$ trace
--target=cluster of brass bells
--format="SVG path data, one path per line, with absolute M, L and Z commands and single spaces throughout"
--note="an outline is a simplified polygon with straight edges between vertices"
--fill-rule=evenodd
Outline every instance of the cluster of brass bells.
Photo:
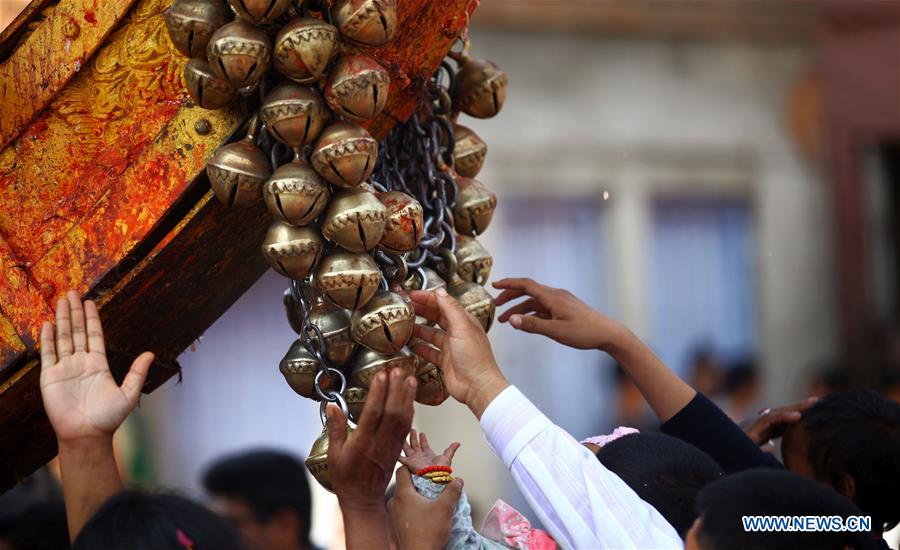
M 439 405 L 448 398 L 441 369 L 408 351 L 414 324 L 428 322 L 418 317 L 405 293 L 386 290 L 384 275 L 372 255 L 377 250 L 396 258 L 417 250 L 427 229 L 424 207 L 411 195 L 398 191 L 377 191 L 367 182 L 376 167 L 379 145 L 363 125 L 381 114 L 389 99 L 391 76 L 387 69 L 363 53 L 365 47 L 385 46 L 399 34 L 397 0 L 337 0 L 319 3 L 329 14 L 300 10 L 293 0 L 176 0 L 164 16 L 174 47 L 187 57 L 183 82 L 195 105 L 211 110 L 260 97 L 244 138 L 220 147 L 207 164 L 207 174 L 216 197 L 228 207 L 247 207 L 261 198 L 274 219 L 260 248 L 275 272 L 296 281 L 312 280 L 312 285 L 302 285 L 304 307 L 289 290 L 283 299 L 289 323 L 299 336 L 278 365 L 289 386 L 299 395 L 315 400 L 341 386 L 351 419 L 358 420 L 374 375 L 398 367 L 418 379 L 417 402 Z M 444 288 L 488 329 L 494 317 L 493 300 L 481 285 L 488 280 L 493 259 L 476 238 L 490 225 L 497 197 L 477 180 L 488 146 L 470 129 L 454 122 L 453 175 L 459 188 L 451 215 L 457 246 L 454 253 L 446 249 L 447 269 L 439 273 L 426 267 L 412 270 L 401 286 L 407 290 Z M 479 119 L 496 115 L 505 101 L 507 76 L 492 63 L 457 55 L 458 73 L 441 104 Z M 327 460 L 328 437 L 324 431 L 315 443 L 305 464 L 322 485 L 330 489 Z M 267 144 L 263 131 L 294 157 L 281 165 L 258 145 Z M 324 371 L 323 362 L 340 371 L 348 383 L 344 386 Z M 309 325 L 316 327 L 317 346 L 310 346 Z

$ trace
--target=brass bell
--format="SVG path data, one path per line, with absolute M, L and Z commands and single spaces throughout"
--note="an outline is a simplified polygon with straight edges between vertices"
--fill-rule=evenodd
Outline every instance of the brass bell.
M 212 188 L 218 199 L 227 206 L 247 206 L 259 198 L 263 185 L 270 175 L 269 163 L 264 154 L 253 142 L 252 134 L 245 139 L 220 147 L 206 165 L 206 170 Z
M 294 297 L 290 287 L 283 292 L 283 303 L 287 319 L 289 324 L 294 331 L 299 334 L 302 330 L 302 326 L 304 318 L 304 314 L 300 305 Z
M 410 351 L 405 348 L 396 353 L 384 354 L 365 348 L 361 348 L 355 357 L 348 381 L 350 385 L 368 389 L 376 374 L 380 372 L 388 373 L 395 368 L 401 368 L 409 376 L 414 376 L 416 368 L 416 358 Z
M 339 59 L 331 71 L 324 90 L 325 99 L 334 112 L 353 121 L 361 122 L 373 118 L 381 112 L 387 99 L 390 82 L 390 75 L 381 65 L 369 57 L 346 55 Z
M 495 116 L 502 108 L 505 101 L 508 79 L 507 75 L 491 61 L 467 59 L 461 66 L 455 77 L 451 91 L 454 110 L 464 112 L 469 115 L 478 118 L 489 118 Z
M 227 23 L 229 17 L 226 9 L 220 0 L 176 0 L 164 14 L 166 24 L 171 41 L 178 51 L 184 55 L 193 58 L 205 56 L 207 44 L 216 29 Z
M 205 109 L 217 109 L 225 106 L 236 100 L 238 95 L 229 82 L 216 76 L 207 61 L 203 59 L 189 59 L 185 65 L 184 70 L 185 85 L 195 104 Z
M 351 252 L 364 252 L 373 248 L 378 244 L 384 234 L 388 213 L 387 209 L 372 192 L 360 187 L 348 189 L 343 189 L 336 192 L 325 213 L 322 222 L 322 230 L 325 237 Z
M 330 305 L 321 296 L 317 296 L 310 310 L 310 322 L 318 327 L 324 339 L 325 347 L 325 355 L 333 365 L 342 365 L 350 359 L 357 348 L 357 344 L 351 335 L 351 321 L 350 314 L 347 310 Z
M 375 167 L 378 151 L 377 143 L 365 128 L 357 125 L 338 122 L 327 127 L 320 136 L 311 155 L 311 159 L 313 166 L 319 174 L 331 183 L 340 187 L 355 187 L 370 176 Z
M 295 149 L 313 141 L 323 129 L 328 121 L 330 112 L 316 88 L 289 83 L 280 85 L 267 94 L 260 108 L 260 115 L 271 135 L 279 141 Z
M 230 82 L 234 88 L 246 92 L 251 91 L 268 69 L 271 59 L 271 51 L 269 39 L 264 31 L 243 20 L 237 19 L 219 28 L 211 37 L 207 47 L 207 57 L 213 71 L 221 78 Z
M 391 353 L 400 351 L 408 342 L 411 337 L 416 315 L 410 300 L 407 296 L 384 290 L 379 290 L 367 304 L 353 312 L 351 319 L 352 335 L 354 340 L 370 349 L 383 353 Z
M 395 0 L 337 0 L 332 7 L 332 16 L 342 35 L 349 40 L 356 43 L 369 46 L 381 46 L 386 44 L 394 37 L 397 27 L 397 8 Z
M 329 444 L 328 431 L 323 429 L 323 431 L 315 441 L 305 462 L 307 469 L 322 487 L 331 492 L 333 492 L 327 464 L 327 456 Z M 347 427 L 348 435 L 354 430 L 348 425 Z
M 420 357 L 417 357 L 417 367 L 415 375 L 418 383 L 416 392 L 415 401 L 422 404 L 432 406 L 436 406 L 442 403 L 450 396 L 444 384 L 443 373 L 440 368 L 432 363 L 426 361 Z M 430 344 L 418 339 L 413 339 L 419 344 L 436 349 Z
M 475 238 L 463 235 L 457 235 L 456 240 L 456 249 L 455 254 L 457 261 L 457 273 L 463 280 L 481 285 L 484 285 L 489 277 L 493 263 L 493 259 L 489 252 Z
M 346 389 L 344 394 L 344 398 L 348 408 L 351 418 L 354 422 L 358 423 L 369 391 L 365 388 L 351 386 Z
M 479 181 L 471 178 L 457 177 L 458 193 L 453 211 L 455 227 L 458 233 L 468 235 L 478 235 L 484 232 L 490 223 L 497 203 L 497 198 L 495 194 Z
M 299 17 L 291 20 L 278 33 L 274 41 L 273 54 L 275 68 L 283 75 L 297 83 L 313 83 L 320 79 L 329 63 L 338 50 L 340 43 L 337 28 L 319 19 L 313 18 Z
M 480 171 L 484 163 L 487 151 L 487 145 L 475 132 L 464 126 L 456 124 L 454 128 L 455 143 L 453 153 L 455 171 L 462 176 L 470 178 L 474 178 Z
M 311 167 L 299 159 L 295 159 L 277 169 L 263 187 L 263 196 L 268 209 L 276 219 L 297 226 L 307 225 L 315 220 L 327 206 L 331 195 L 328 187 Z
M 304 279 L 310 271 L 314 269 L 324 249 L 324 243 L 317 229 L 310 227 L 295 227 L 276 220 L 270 226 L 262 245 L 263 254 L 274 270 L 286 277 L 298 280 Z
M 379 287 L 381 279 L 381 271 L 372 257 L 367 254 L 358 254 L 350 253 L 336 249 L 323 258 L 315 277 L 317 287 L 331 302 L 342 308 L 354 310 L 366 304 L 372 297 Z
M 422 205 L 409 194 L 398 191 L 376 192 L 377 197 L 387 208 L 388 214 L 384 234 L 379 242 L 379 246 L 389 251 L 399 253 L 412 251 L 417 247 L 423 235 L 424 221 L 424 211 Z
M 228 2 L 234 12 L 239 16 L 257 25 L 265 25 L 273 22 L 279 18 L 291 5 L 291 0 L 228 0 Z
M 320 367 L 319 361 L 304 346 L 301 340 L 297 338 L 279 364 L 279 369 L 292 389 L 299 395 L 303 397 L 318 400 L 320 399 L 314 388 L 316 375 Z
M 458 275 L 453 274 L 448 282 L 447 292 L 459 302 L 465 310 L 475 317 L 487 332 L 490 328 L 494 319 L 495 309 L 494 298 L 480 285 L 462 280 Z

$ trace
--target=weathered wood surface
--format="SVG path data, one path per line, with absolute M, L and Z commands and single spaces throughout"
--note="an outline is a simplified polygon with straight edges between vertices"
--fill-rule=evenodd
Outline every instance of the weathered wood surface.
M 36 342 L 41 322 L 52 318 L 52 304 L 69 287 L 97 300 L 104 319 L 113 370 L 120 377 L 135 355 L 147 348 L 158 354 L 146 391 L 151 391 L 177 371 L 175 359 L 267 269 L 258 247 L 270 219 L 261 203 L 246 211 L 227 211 L 213 198 L 201 169 L 216 147 L 237 129 L 242 118 L 237 111 L 208 112 L 192 105 L 182 86 L 182 59 L 170 45 L 161 15 L 170 0 L 103 2 L 95 0 L 63 0 L 43 11 L 40 22 L 25 28 L 40 10 L 34 9 L 0 37 L 17 45 L 0 44 L 5 59 L 0 64 L 0 266 L 4 275 L 0 282 L 0 492 L 55 456 L 55 441 L 43 411 L 39 392 Z M 400 31 L 390 46 L 366 51 L 392 72 L 391 96 L 384 113 L 368 125 L 375 136 L 383 136 L 397 121 L 406 119 L 420 103 L 421 87 L 466 25 L 477 0 L 407 0 L 401 2 Z M 200 118 L 211 122 L 212 132 L 200 136 L 193 127 Z M 67 48 L 65 32 L 72 34 L 71 20 L 78 20 L 79 31 Z M 43 66 L 51 58 L 59 67 Z

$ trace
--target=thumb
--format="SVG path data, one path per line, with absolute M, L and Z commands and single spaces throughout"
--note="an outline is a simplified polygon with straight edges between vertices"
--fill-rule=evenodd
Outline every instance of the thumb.
M 132 407 L 137 404 L 151 365 L 154 359 L 154 354 L 150 352 L 144 352 L 135 359 L 131 366 L 122 383 L 121 388 Z
M 511 316 L 509 321 L 512 326 L 517 329 L 525 332 L 541 334 L 549 336 L 552 331 L 552 321 L 541 318 L 535 315 L 526 315 L 516 314 Z
M 328 456 L 334 456 L 339 455 L 348 435 L 347 426 L 347 419 L 340 407 L 333 403 L 329 403 L 326 407 L 326 427 L 329 439 L 328 446 Z
M 461 478 L 456 478 L 453 482 L 449 483 L 435 501 L 435 505 L 445 509 L 450 513 L 455 509 L 462 493 L 464 483 Z

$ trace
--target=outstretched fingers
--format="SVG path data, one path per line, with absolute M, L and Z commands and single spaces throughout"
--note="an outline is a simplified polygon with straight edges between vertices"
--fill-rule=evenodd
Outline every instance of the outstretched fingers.
M 71 326 L 70 307 L 67 299 L 63 298 L 57 301 L 56 314 L 55 346 L 59 359 L 72 355 L 74 351 L 71 330 Z
M 69 290 L 66 295 L 69 304 L 71 328 L 71 333 L 74 351 L 79 352 L 87 351 L 86 327 L 84 309 L 79 294 L 73 290 Z
M 455 454 L 461 445 L 459 442 L 452 442 L 448 448 L 442 454 L 452 463 L 453 457 L 454 459 Z
M 46 368 L 56 364 L 57 362 L 57 358 L 54 337 L 54 329 L 52 323 L 48 322 L 43 322 L 40 336 L 41 344 L 41 362 L 42 368 Z
M 132 408 L 137 405 L 151 365 L 154 359 L 154 354 L 150 352 L 144 352 L 134 360 L 121 385 L 121 389 Z
M 87 341 L 88 351 L 94 353 L 105 355 L 105 344 L 102 326 L 97 307 L 94 302 L 89 300 L 84 303 L 84 308 L 86 320 Z
M 498 322 L 506 322 L 513 315 L 518 314 L 522 315 L 534 312 L 541 313 L 545 313 L 545 309 L 537 300 L 530 298 L 510 308 L 501 314 L 498 318 Z

